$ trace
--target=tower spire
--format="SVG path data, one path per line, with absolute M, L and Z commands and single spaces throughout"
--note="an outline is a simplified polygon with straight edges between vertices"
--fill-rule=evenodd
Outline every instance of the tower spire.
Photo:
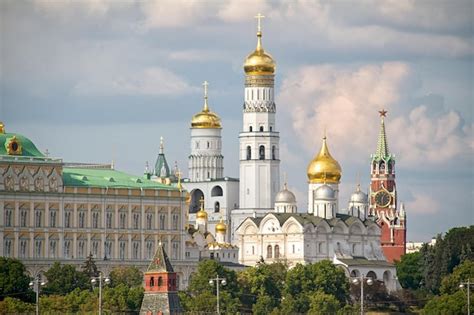
M 377 158 L 381 159 L 385 158 L 389 156 L 389 151 L 386 136 L 384 120 L 384 117 L 386 117 L 387 111 L 383 109 L 379 111 L 379 113 L 381 118 L 381 122 L 378 141 L 376 152 L 376 154 L 375 154 Z

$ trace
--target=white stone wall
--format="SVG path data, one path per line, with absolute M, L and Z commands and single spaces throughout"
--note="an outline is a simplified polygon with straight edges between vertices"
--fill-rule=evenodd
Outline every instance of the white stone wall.
M 218 179 L 223 177 L 224 171 L 223 157 L 221 152 L 222 148 L 221 129 L 197 128 L 191 128 L 190 155 L 188 159 L 188 176 L 191 181 L 195 182 L 210 179 Z

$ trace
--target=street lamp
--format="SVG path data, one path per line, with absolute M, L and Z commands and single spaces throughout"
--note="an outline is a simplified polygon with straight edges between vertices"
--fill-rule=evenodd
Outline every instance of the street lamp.
M 361 287 L 360 297 L 361 303 L 361 315 L 365 314 L 364 313 L 364 280 L 366 281 L 367 285 L 371 285 L 374 283 L 371 277 L 364 277 L 364 274 L 361 274 L 360 277 L 356 277 L 352 279 L 352 283 L 357 285 L 358 284 L 360 283 Z
M 102 274 L 102 272 L 99 272 L 99 276 L 97 277 L 91 277 L 91 281 L 92 285 L 95 285 L 97 282 L 98 280 L 99 284 L 99 315 L 103 314 L 102 313 L 102 280 L 104 280 L 106 285 L 110 283 L 110 279 L 108 277 L 104 277 Z
M 34 279 L 34 280 L 29 283 L 30 288 L 32 288 L 36 294 L 36 315 L 39 315 L 39 296 L 40 288 L 46 284 L 45 282 L 41 282 L 40 275 L 38 274 Z
M 221 278 L 218 276 L 215 278 L 213 278 L 209 280 L 209 283 L 212 287 L 216 282 L 217 290 L 217 314 L 220 315 L 219 295 L 219 286 L 221 283 L 224 287 L 227 283 L 225 278 Z
M 470 315 L 470 286 L 473 285 L 474 285 L 474 283 L 471 282 L 469 278 L 467 281 L 468 282 L 461 282 L 459 286 L 460 289 L 463 289 L 465 286 L 467 289 L 467 303 L 468 315 Z

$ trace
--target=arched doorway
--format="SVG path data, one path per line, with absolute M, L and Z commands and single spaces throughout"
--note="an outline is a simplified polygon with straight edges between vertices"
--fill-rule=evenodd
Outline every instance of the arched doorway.
M 196 213 L 200 208 L 200 202 L 201 198 L 205 198 L 203 193 L 200 189 L 196 189 L 191 192 L 191 200 L 189 208 L 189 213 Z

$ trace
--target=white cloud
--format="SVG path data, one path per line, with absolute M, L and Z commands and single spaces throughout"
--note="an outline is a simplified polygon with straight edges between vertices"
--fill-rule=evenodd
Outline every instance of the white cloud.
M 319 150 L 321 138 L 326 128 L 327 130 L 329 147 L 334 157 L 343 163 L 353 163 L 356 156 L 363 158 L 375 150 L 379 126 L 377 110 L 384 108 L 390 112 L 386 122 L 390 151 L 398 156 L 398 161 L 403 163 L 404 167 L 413 168 L 442 164 L 455 157 L 470 155 L 472 148 L 472 135 L 457 112 L 437 108 L 433 105 L 407 106 L 412 107 L 409 114 L 394 118 L 392 112 L 403 112 L 403 108 L 398 108 L 401 95 L 407 96 L 410 92 L 406 87 L 410 81 L 410 67 L 406 64 L 397 62 L 361 66 L 355 69 L 337 67 L 332 65 L 312 66 L 305 66 L 290 74 L 283 82 L 281 92 L 278 97 L 278 103 L 291 105 L 283 107 L 290 114 L 292 127 L 302 147 L 313 154 Z
M 207 10 L 208 6 L 205 2 L 194 0 L 179 1 L 173 0 L 154 0 L 152 1 L 148 1 L 140 2 L 140 8 L 145 18 L 143 26 L 145 29 L 156 28 L 179 27 L 183 27 L 193 25 L 208 16 L 210 12 Z
M 189 49 L 191 50 L 186 50 L 176 51 L 169 53 L 168 58 L 172 60 L 185 61 L 189 62 L 196 61 L 220 60 L 224 60 L 228 61 L 228 55 L 230 54 L 214 49 L 210 50 Z
M 439 212 L 440 208 L 440 204 L 431 196 L 426 194 L 415 192 L 412 201 L 406 202 L 406 210 L 408 214 L 434 214 Z
M 267 0 L 230 0 L 219 10 L 217 14 L 219 18 L 225 21 L 231 22 L 246 21 L 250 21 L 250 18 L 255 16 L 258 12 L 263 13 L 268 14 L 270 10 L 270 6 Z
M 93 78 L 88 80 L 84 80 L 78 83 L 74 88 L 75 93 L 82 94 L 117 95 L 178 95 L 196 91 L 198 89 L 190 86 L 185 80 L 174 73 L 166 69 L 157 67 L 153 67 L 142 70 L 135 73 L 117 74 L 109 77 Z

